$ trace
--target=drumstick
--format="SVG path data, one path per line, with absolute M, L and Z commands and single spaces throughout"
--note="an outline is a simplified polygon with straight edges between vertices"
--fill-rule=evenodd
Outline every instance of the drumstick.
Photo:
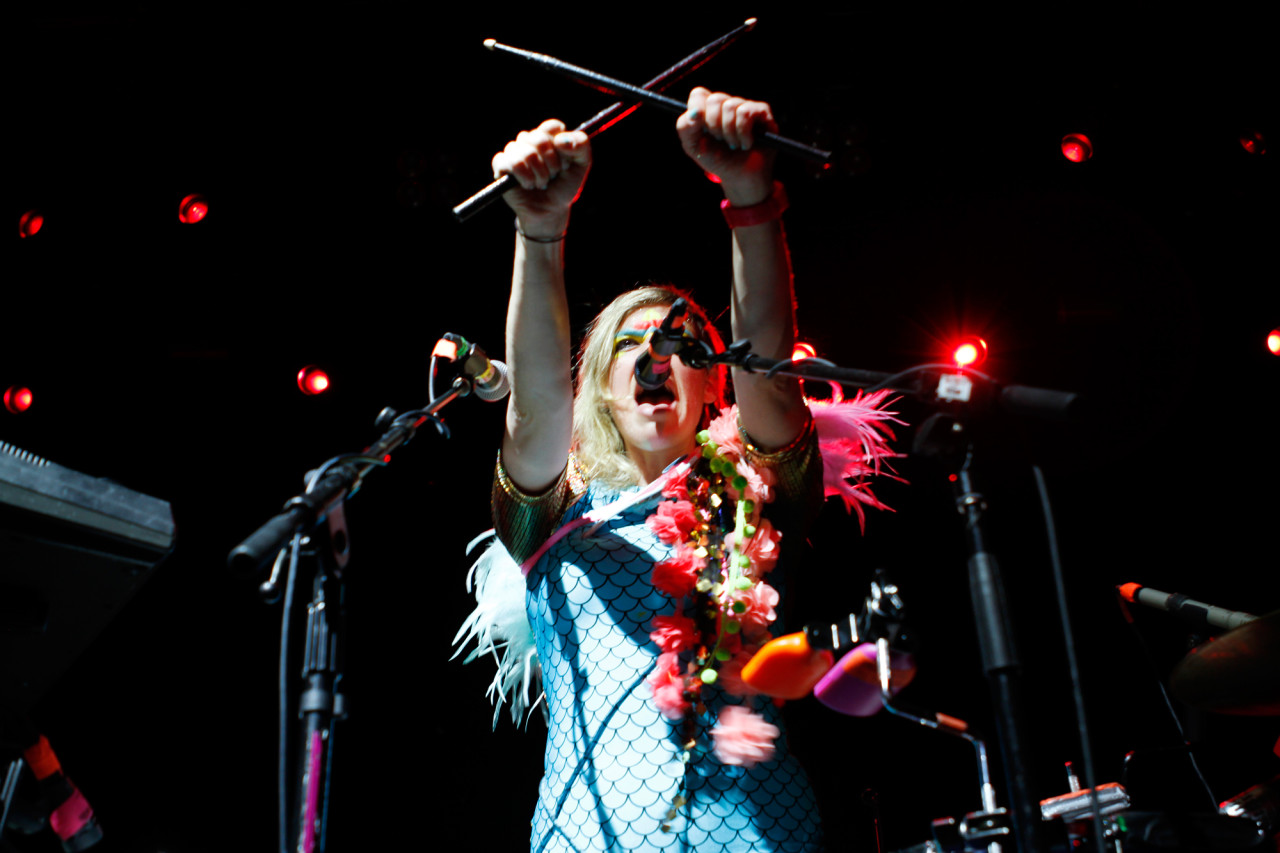
M 734 42 L 743 34 L 752 30 L 757 22 L 757 18 L 749 18 L 741 25 L 689 55 L 644 84 L 643 89 L 661 91 L 683 78 L 709 61 Z M 516 185 L 515 179 L 509 173 L 495 180 L 483 189 L 452 209 L 458 221 L 464 221 L 494 201 L 503 193 Z M 598 135 L 635 111 L 641 104 L 619 101 L 598 113 L 578 126 L 575 130 L 585 132 L 591 137 Z
M 484 42 L 487 48 L 508 53 L 530 61 L 548 70 L 563 74 L 589 87 L 607 94 L 618 96 L 624 95 L 678 115 L 686 112 L 687 104 L 668 97 L 563 61 L 553 57 L 516 48 L 489 39 Z M 799 156 L 819 164 L 827 165 L 831 153 L 768 131 L 759 135 L 759 141 L 780 151 Z

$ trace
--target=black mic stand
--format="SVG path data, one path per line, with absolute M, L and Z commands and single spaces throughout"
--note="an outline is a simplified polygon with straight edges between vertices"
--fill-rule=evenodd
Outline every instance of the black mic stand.
M 368 471 L 389 462 L 392 452 L 410 441 L 421 426 L 430 421 L 447 438 L 449 432 L 437 415 L 445 405 L 472 392 L 474 378 L 465 374 L 455 379 L 447 392 L 431 400 L 426 407 L 399 415 L 388 407 L 379 414 L 375 424 L 386 432 L 364 452 L 335 457 L 307 475 L 305 491 L 286 502 L 284 509 L 231 551 L 227 562 L 234 571 L 251 573 L 263 569 L 275 556 L 270 576 L 259 588 L 269 603 L 279 599 L 282 571 L 286 574 L 281 636 L 280 695 L 281 722 L 278 775 L 279 853 L 323 853 L 326 844 L 335 723 L 347 715 L 341 690 L 344 616 L 344 575 L 348 565 L 350 544 L 344 508 L 346 499 L 360 488 Z M 313 586 L 305 624 L 301 690 L 296 702 L 289 698 L 291 622 L 300 565 L 306 565 Z M 298 761 L 290 784 L 288 710 L 296 706 Z
M 970 594 L 985 676 L 988 682 L 1003 768 L 1009 793 L 1014 837 L 1020 851 L 1048 850 L 1037 798 L 1032 790 L 1030 740 L 1024 710 L 1021 667 L 1001 573 L 996 557 L 989 549 L 982 522 L 989 505 L 976 486 L 973 475 L 975 448 L 968 425 L 959 412 L 938 412 L 926 419 L 916 437 L 915 452 L 938 459 L 952 471 L 956 509 L 964 517 Z
M 976 370 L 941 364 L 922 365 L 897 374 L 847 369 L 819 359 L 777 360 L 751 354 L 749 341 L 736 341 L 721 353 L 715 353 L 707 343 L 689 339 L 680 354 L 685 363 L 697 367 L 727 364 L 752 372 L 823 380 L 875 390 L 890 387 L 940 409 L 922 424 L 916 440 L 916 452 L 940 458 L 954 470 L 957 509 L 965 518 L 965 533 L 970 555 L 968 561 L 971 598 L 986 677 L 988 681 L 1011 807 L 1014 840 L 1021 853 L 1037 853 L 1048 849 L 1039 812 L 1039 802 L 1031 788 L 1029 741 L 1023 708 L 1020 665 L 1002 579 L 995 556 L 988 550 L 981 523 L 987 504 L 973 482 L 974 446 L 965 417 L 992 404 L 1005 410 L 1063 421 L 1077 404 L 1077 394 L 1018 385 L 1000 385 Z M 995 809 L 994 794 L 984 793 L 984 809 Z

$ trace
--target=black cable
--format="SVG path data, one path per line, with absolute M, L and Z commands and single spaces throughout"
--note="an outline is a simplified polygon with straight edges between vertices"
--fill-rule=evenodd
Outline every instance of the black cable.
M 278 844 L 280 853 L 289 853 L 288 834 L 289 813 L 288 808 L 288 775 L 289 695 L 288 684 L 290 639 L 293 607 L 295 598 L 298 557 L 302 536 L 301 532 L 295 532 L 290 547 L 290 556 L 283 607 L 280 655 L 278 675 L 278 703 L 279 707 L 278 736 L 277 802 L 278 810 Z
M 1056 526 L 1042 469 L 1033 463 L 1032 468 L 1035 478 L 1045 522 L 1059 614 L 1066 650 L 1086 785 L 1090 791 L 1090 802 L 1093 815 L 1094 842 L 1098 851 L 1106 850 L 1092 748 L 1084 704 L 1082 684 L 1069 612 L 1065 582 L 1056 530 Z
M 778 372 L 790 365 L 794 365 L 817 364 L 834 368 L 839 366 L 828 360 L 815 357 L 809 357 L 802 359 L 794 359 L 789 362 L 785 361 L 781 361 L 768 370 L 764 375 L 766 379 L 774 378 Z
M 1173 722 L 1183 746 L 1186 750 L 1192 768 L 1209 798 L 1211 810 L 1216 812 L 1218 808 L 1218 800 L 1197 762 L 1182 724 L 1169 696 L 1163 680 L 1159 675 L 1156 663 L 1146 640 L 1128 615 L 1122 600 L 1117 595 L 1117 600 L 1133 635 L 1142 650 L 1151 674 L 1156 683 L 1165 706 Z
M 891 376 L 872 386 L 868 387 L 864 390 L 868 393 L 891 387 L 897 382 L 914 374 L 929 371 L 944 370 L 950 372 L 955 372 L 976 377 L 989 384 L 995 384 L 992 377 L 974 369 L 953 364 L 934 363 L 914 366 Z

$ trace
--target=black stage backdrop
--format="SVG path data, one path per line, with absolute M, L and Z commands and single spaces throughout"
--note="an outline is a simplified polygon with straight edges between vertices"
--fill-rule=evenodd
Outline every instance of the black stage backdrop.
M 372 13 L 175 13 L 132 5 L 113 12 L 77 9 L 7 24 L 4 298 L 0 385 L 30 385 L 36 404 L 21 417 L 0 411 L 0 440 L 173 503 L 179 546 L 39 706 L 35 716 L 101 818 L 111 850 L 268 850 L 274 842 L 275 675 L 280 613 L 224 567 L 227 552 L 298 490 L 309 467 L 372 442 L 377 411 L 425 403 L 428 351 L 444 331 L 461 333 L 501 355 L 512 218 L 499 207 L 458 225 L 448 209 L 487 182 L 489 156 L 517 131 L 553 115 L 575 124 L 608 103 L 597 94 L 481 47 L 487 36 L 639 82 L 742 21 L 742 12 L 654 7 L 614 17 L 555 9 L 543 18 L 401 8 Z M 1274 156 L 1247 153 L 1237 138 L 1256 129 L 1275 147 L 1275 70 L 1252 36 L 1259 22 L 1123 20 L 1086 8 L 1027 17 L 750 10 L 760 27 L 689 81 L 772 101 L 785 133 L 835 149 L 837 165 L 824 175 L 783 160 L 801 332 L 841 365 L 891 371 L 934 359 L 957 332 L 981 333 L 992 345 L 986 369 L 1007 381 L 1083 391 L 1096 406 L 1073 426 L 1007 423 L 992 431 L 980 472 L 1025 665 L 1037 797 L 1066 792 L 1061 762 L 1080 758 L 1045 542 L 1029 462 L 1044 466 L 1056 506 L 1100 780 L 1117 781 L 1126 751 L 1174 749 L 1180 742 L 1156 687 L 1185 649 L 1186 631 L 1163 614 L 1136 614 L 1156 660 L 1154 670 L 1121 620 L 1112 587 L 1132 580 L 1254 613 L 1276 610 L 1276 360 L 1263 350 L 1265 332 L 1278 324 Z M 339 726 L 330 841 L 334 850 L 415 847 L 522 848 L 541 768 L 542 724 L 490 726 L 486 667 L 449 661 L 451 636 L 472 605 L 463 587 L 466 541 L 489 526 L 487 490 L 504 408 L 468 399 L 449 408 L 450 440 L 422 434 L 350 502 L 348 721 Z M 908 457 L 879 493 L 897 512 L 872 514 L 865 535 L 834 506 L 822 517 L 789 614 L 793 626 L 857 610 L 874 567 L 897 576 L 921 641 L 918 679 L 903 698 L 993 727 L 968 600 L 961 524 L 942 468 Z M 716 312 L 725 307 L 730 250 L 714 188 L 679 151 L 670 117 L 645 108 L 596 142 L 596 165 L 575 214 L 567 254 L 576 329 L 617 292 L 649 278 L 691 287 Z M 872 849 L 867 790 L 878 792 L 886 850 L 925 840 L 930 819 L 978 808 L 974 763 L 966 745 L 888 718 L 844 719 L 809 700 L 790 704 L 791 736 L 819 790 L 834 849 Z M 1218 800 L 1275 775 L 1275 720 L 1208 716 L 1180 707 Z M 310 362 L 332 374 L 332 391 L 311 399 L 298 393 L 293 374 Z M 209 217 L 193 227 L 176 222 L 177 201 L 195 191 L 209 198 Z M 1058 150 L 1070 132 L 1089 134 L 1096 157 L 1073 165 Z M 19 241 L 12 225 L 30 207 L 46 214 L 42 232 Z M 1173 799 L 1206 802 L 1191 782 L 1175 782 Z M 926 411 L 904 401 L 904 418 L 917 425 Z

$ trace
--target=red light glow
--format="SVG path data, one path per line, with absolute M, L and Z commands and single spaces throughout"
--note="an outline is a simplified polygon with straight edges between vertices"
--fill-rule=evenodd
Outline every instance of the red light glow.
M 1245 151 L 1251 154 L 1263 155 L 1267 152 L 1265 138 L 1261 132 L 1254 130 L 1242 134 L 1239 141 Z
M 4 406 L 10 413 L 20 414 L 28 410 L 33 402 L 33 393 L 28 387 L 14 385 L 6 390 L 3 397 Z
M 194 224 L 205 218 L 209 210 L 208 202 L 202 195 L 194 194 L 184 197 L 180 203 L 179 212 L 179 221 L 185 224 Z
M 330 387 L 330 379 L 324 371 L 315 365 L 308 365 L 300 370 L 297 375 L 297 383 L 300 390 L 305 394 L 311 396 L 321 394 Z
M 816 350 L 811 344 L 804 342 L 798 342 L 794 345 L 791 357 L 791 361 L 799 361 L 808 358 L 816 357 Z
M 1083 134 L 1070 134 L 1063 137 L 1061 144 L 1061 150 L 1064 157 L 1073 163 L 1080 163 L 1091 158 L 1093 153 L 1093 147 L 1089 138 Z
M 1280 327 L 1271 331 L 1267 337 L 1266 345 L 1269 351 L 1274 355 L 1280 356 Z
M 970 337 L 959 342 L 952 350 L 952 359 L 958 367 L 975 367 L 985 361 L 988 351 L 987 343 L 981 337 Z
M 25 238 L 33 236 L 41 230 L 44 220 L 42 215 L 38 211 L 33 209 L 26 212 L 20 217 L 19 226 L 19 233 L 21 238 Z

